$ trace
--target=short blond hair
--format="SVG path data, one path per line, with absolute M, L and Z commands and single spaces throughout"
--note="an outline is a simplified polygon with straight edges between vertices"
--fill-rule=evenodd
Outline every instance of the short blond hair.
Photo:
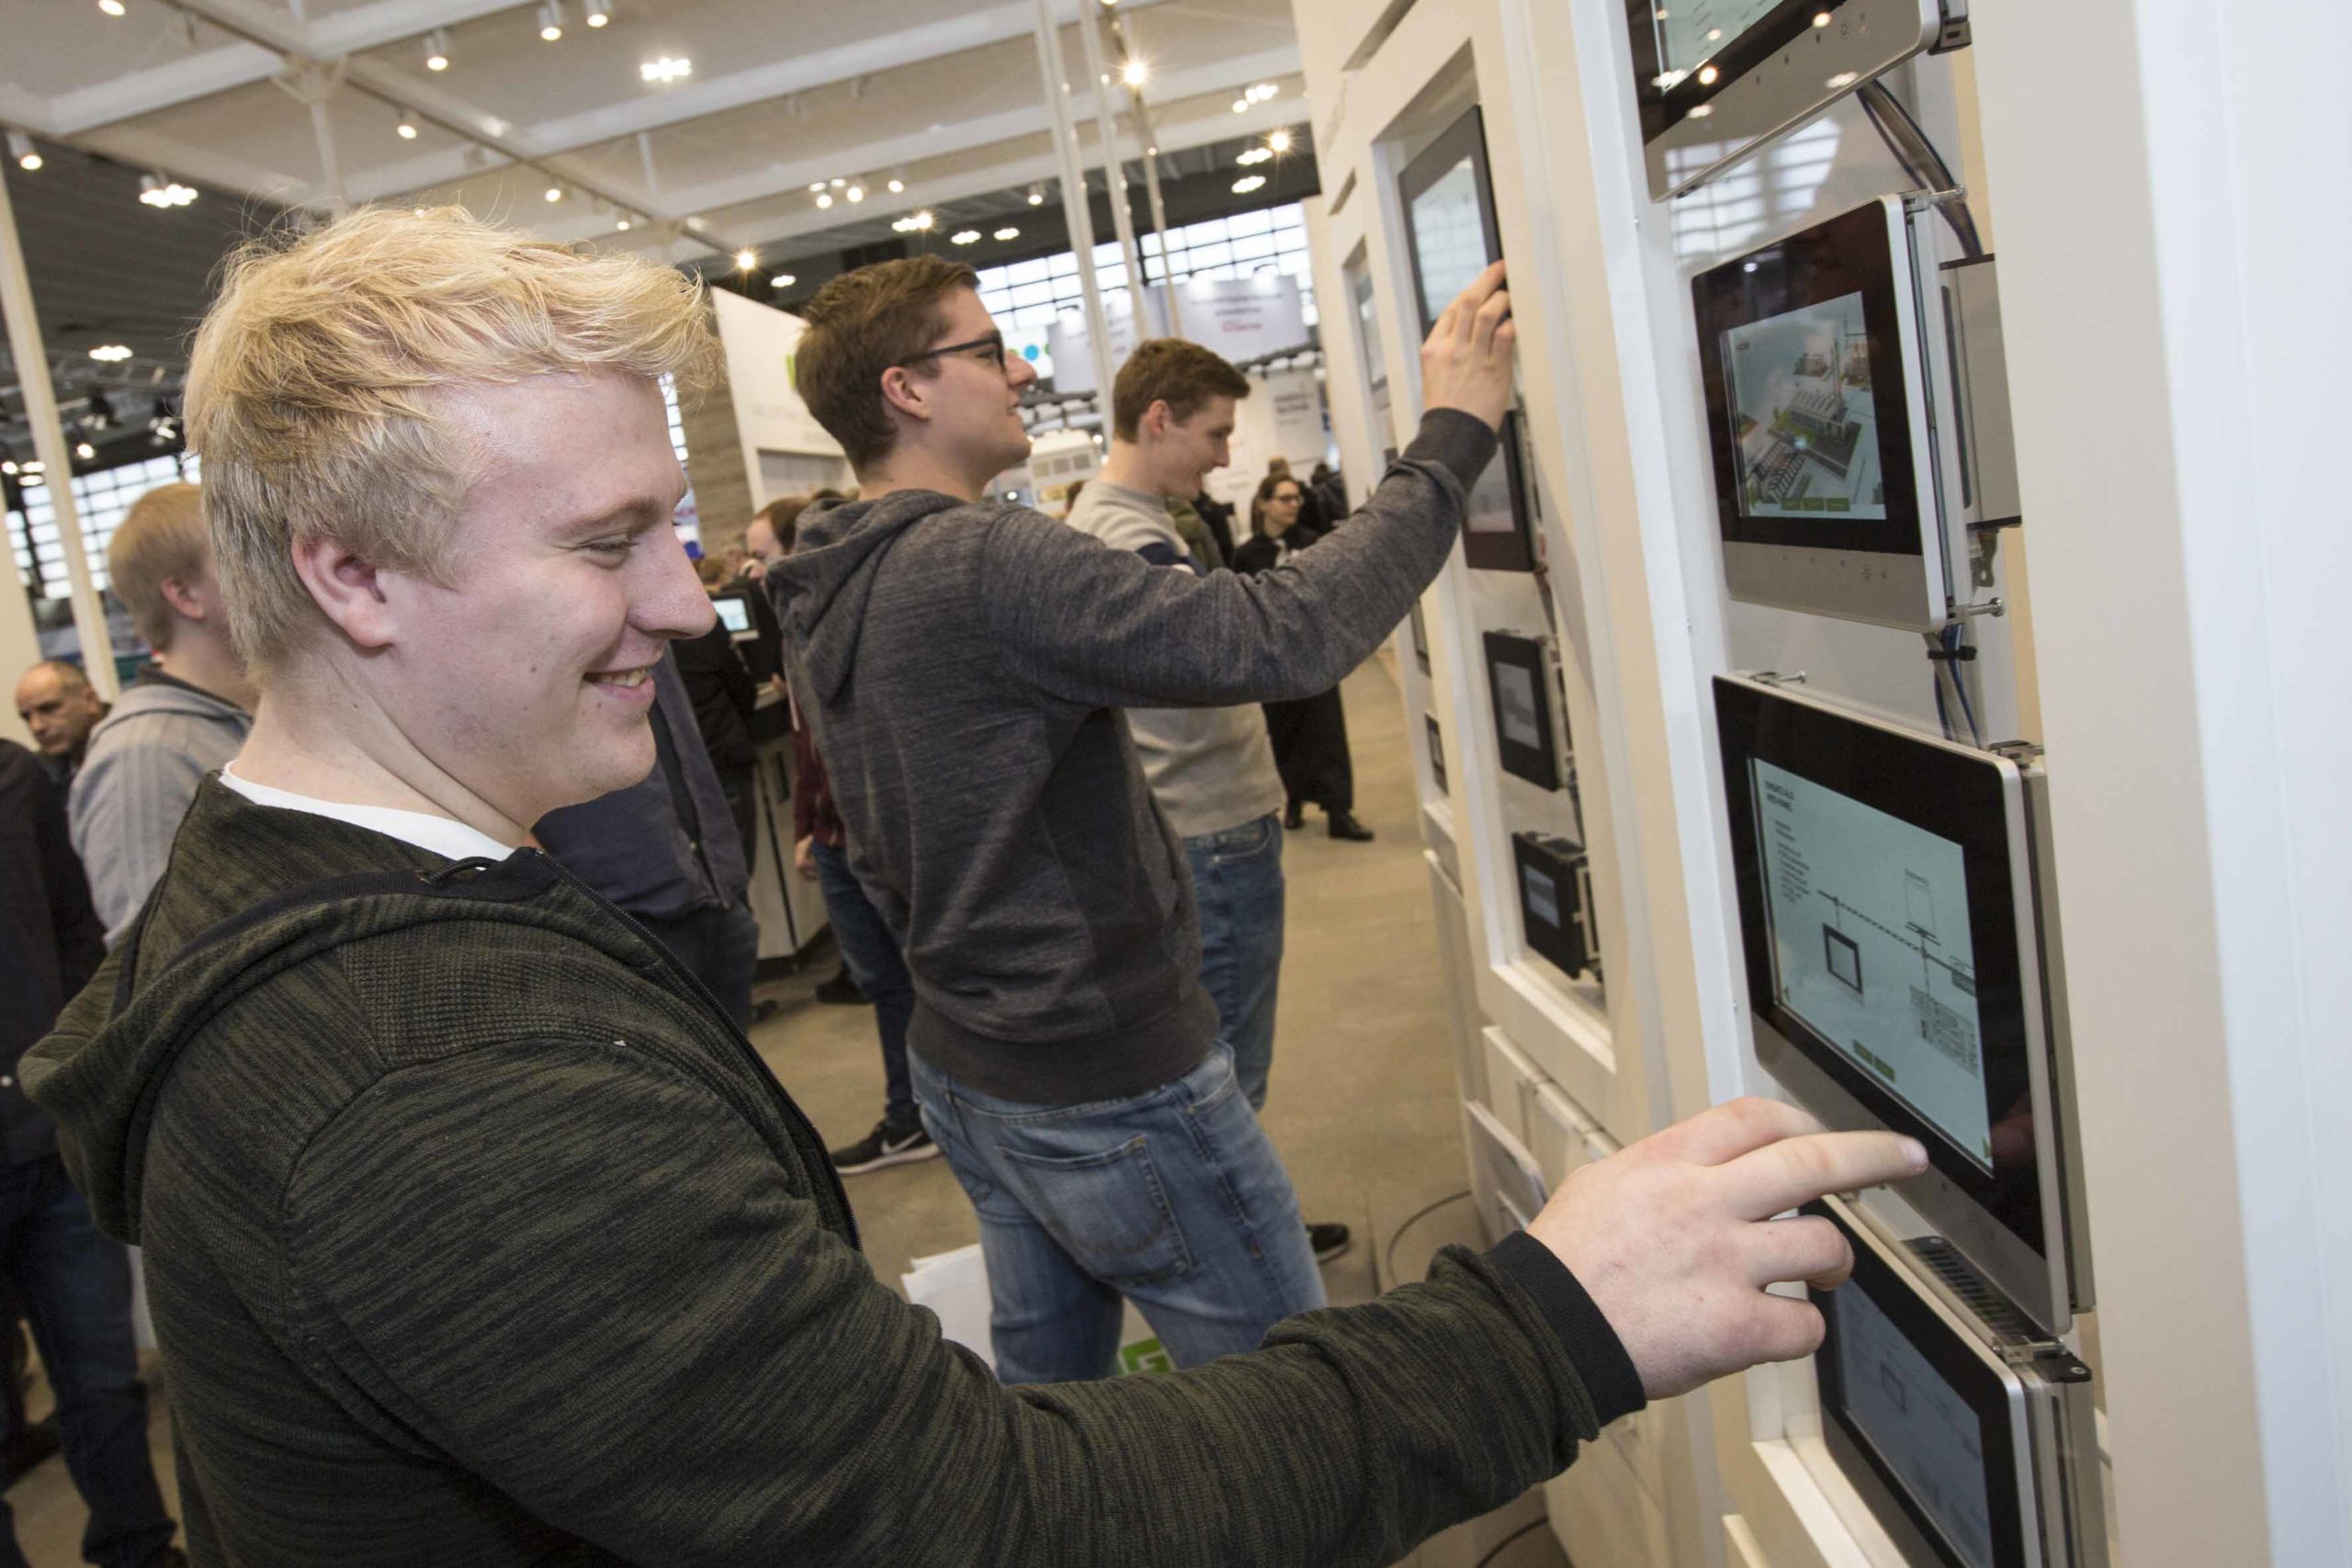
M 129 612 L 139 634 L 158 653 L 170 648 L 175 617 L 164 592 L 165 582 L 199 581 L 206 573 L 209 550 L 198 485 L 178 481 L 149 491 L 131 506 L 116 529 L 108 546 L 107 567 L 111 589 Z
M 474 473 L 475 453 L 442 415 L 434 393 L 458 386 L 510 383 L 545 373 L 607 370 L 698 386 L 715 375 L 718 355 L 699 279 L 629 254 L 587 254 L 477 220 L 457 207 L 419 211 L 381 208 L 358 210 L 302 239 L 251 242 L 228 261 L 220 294 L 194 340 L 186 403 L 187 444 L 203 460 L 205 508 L 235 646 L 255 681 L 264 682 L 322 620 L 291 560 L 297 542 L 330 538 L 379 565 L 452 586 L 445 573 L 455 521 Z

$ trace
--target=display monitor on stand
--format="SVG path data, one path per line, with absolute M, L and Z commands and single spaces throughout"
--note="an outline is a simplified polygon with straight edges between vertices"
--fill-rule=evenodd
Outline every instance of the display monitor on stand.
M 1965 6 L 1925 0 L 1626 0 L 1632 87 L 1639 110 L 1650 194 L 1658 200 L 1693 187 L 1741 156 L 1793 129 L 1836 100 L 1923 51 L 1966 42 Z M 1962 17 L 1947 23 L 1947 6 Z
M 1936 1238 L 1903 1245 L 1879 1234 L 1849 1206 L 1833 1197 L 1805 1209 L 1841 1230 L 1854 1253 L 1854 1273 L 1834 1291 L 1811 1292 L 1827 1331 L 1815 1360 L 1824 1446 L 1908 1562 L 1918 1568 L 2107 1568 L 2103 1499 L 2090 1370 L 2064 1346 L 1972 1292 Z
M 756 642 L 758 634 L 748 593 L 743 591 L 730 591 L 712 595 L 712 603 L 719 621 L 729 631 L 730 641 L 741 643 Z
M 1930 1153 L 1930 1169 L 1896 1190 L 2005 1296 L 2052 1333 L 2064 1333 L 2091 1293 L 2065 1084 L 2070 1080 L 2046 996 L 2042 882 L 2049 867 L 2030 824 L 2042 813 L 2041 772 L 2001 755 L 1939 740 L 1754 681 L 1719 676 L 1714 684 L 1739 924 L 1758 1062 L 1798 1100 L 1837 1127 L 1887 1127 L 1918 1137 Z
M 1473 107 L 1411 161 L 1398 178 L 1414 288 L 1423 334 L 1431 330 L 1444 308 L 1503 254 L 1479 110 Z M 1469 496 L 1462 534 L 1467 564 L 1482 570 L 1532 571 L 1537 564 L 1534 521 L 1520 412 L 1515 407 L 1505 415 L 1498 460 L 1489 464 Z

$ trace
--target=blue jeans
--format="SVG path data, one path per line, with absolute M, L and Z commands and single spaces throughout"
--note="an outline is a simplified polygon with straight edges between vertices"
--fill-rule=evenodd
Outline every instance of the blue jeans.
M 128 1252 L 97 1230 L 84 1198 L 71 1187 L 61 1160 L 51 1155 L 19 1165 L 0 1164 L 0 1268 L 21 1301 L 57 1398 L 60 1438 L 66 1466 L 91 1515 L 82 1540 L 85 1560 L 109 1568 L 136 1568 L 171 1541 L 175 1529 L 159 1490 L 149 1450 L 147 1394 L 138 1377 L 131 1314 L 131 1277 Z M 0 1568 L 24 1568 L 7 1505 L 0 1499 Z
M 915 1127 L 919 1119 L 909 1075 L 906 1039 L 915 1000 L 910 980 L 897 941 L 851 870 L 845 850 L 812 841 L 811 853 L 818 869 L 820 893 L 842 962 L 873 1009 L 886 1076 L 885 1122 L 895 1130 Z
M 924 1122 L 978 1211 L 992 1298 L 991 1331 L 998 1377 L 1006 1383 L 1081 1381 L 1114 1371 L 1125 1298 L 1133 1300 L 1180 1368 L 1256 1348 L 1273 1323 L 1327 1303 L 1290 1180 L 1238 1088 L 1227 1052 L 1214 1049 L 1190 1074 L 1132 1099 L 1066 1107 L 1025 1106 L 978 1094 L 913 1058 L 910 1067 Z
M 1283 952 L 1285 885 L 1281 862 L 1283 834 L 1278 815 L 1270 813 L 1263 818 L 1220 832 L 1183 840 L 1194 886 L 1203 948 L 1202 981 L 1216 1007 L 1222 1041 L 1232 1052 L 1236 1075 L 1252 1109 L 1263 1108 L 1272 1053 L 1280 966 Z

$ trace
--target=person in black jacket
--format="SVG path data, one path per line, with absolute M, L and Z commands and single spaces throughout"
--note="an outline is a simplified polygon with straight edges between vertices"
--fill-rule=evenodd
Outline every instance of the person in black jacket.
M 1352 769 L 1340 693 L 1334 687 L 1303 700 L 1264 703 L 1270 735 L 1288 799 L 1284 825 L 1294 831 L 1304 826 L 1304 804 L 1312 801 L 1324 810 L 1330 837 L 1350 841 L 1370 841 L 1374 833 L 1353 817 Z M 1306 488 L 1286 474 L 1272 474 L 1261 483 L 1252 506 L 1253 536 L 1238 547 L 1233 558 L 1234 570 L 1250 575 L 1274 568 L 1323 536 L 1299 521 Z
M 750 728 L 758 699 L 758 685 L 727 626 L 722 621 L 699 637 L 679 640 L 673 646 L 673 656 L 693 707 L 695 720 L 722 788 L 747 862 L 756 858 L 757 756 Z M 722 562 L 707 555 L 696 565 L 705 591 L 716 596 L 728 588 L 728 574 Z M 765 595 L 755 589 L 745 600 L 764 602 Z
M 131 1319 L 132 1280 L 128 1252 L 98 1231 L 87 1204 L 66 1178 L 53 1122 L 27 1098 L 19 1082 L 19 1057 L 51 1028 L 67 999 L 85 985 L 106 956 L 105 930 L 69 841 L 63 801 L 38 757 L 16 743 L 0 740 L 0 1274 L 24 1310 L 58 1397 L 62 1442 L 69 1471 L 91 1514 L 82 1546 L 87 1562 L 131 1568 L 185 1563 L 151 1463 L 146 1390 L 139 1379 Z M 0 1500 L 0 1562 L 19 1562 L 7 1504 Z

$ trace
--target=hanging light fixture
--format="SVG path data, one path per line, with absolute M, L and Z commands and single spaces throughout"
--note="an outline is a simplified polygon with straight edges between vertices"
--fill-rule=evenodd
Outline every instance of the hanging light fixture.
M 551 204 L 560 202 L 564 199 L 565 190 L 560 185 L 551 185 L 544 191 L 544 199 Z
M 435 28 L 426 36 L 424 62 L 428 71 L 437 73 L 447 71 L 450 64 L 450 42 L 447 28 Z
M 583 6 L 583 20 L 590 28 L 600 28 L 605 27 L 612 20 L 608 0 L 585 0 Z
M 400 112 L 396 127 L 396 133 L 401 139 L 412 141 L 417 139 L 420 132 L 413 113 L 404 109 Z
M 563 13 L 561 0 L 544 0 L 538 13 L 540 39 L 551 42 L 560 39 L 563 32 Z
M 739 270 L 747 273 L 756 270 L 759 259 L 756 251 L 747 247 L 735 254 L 734 261 Z
M 28 172 L 36 172 L 43 166 L 43 158 L 23 131 L 12 130 L 6 133 L 8 153 L 20 168 Z

